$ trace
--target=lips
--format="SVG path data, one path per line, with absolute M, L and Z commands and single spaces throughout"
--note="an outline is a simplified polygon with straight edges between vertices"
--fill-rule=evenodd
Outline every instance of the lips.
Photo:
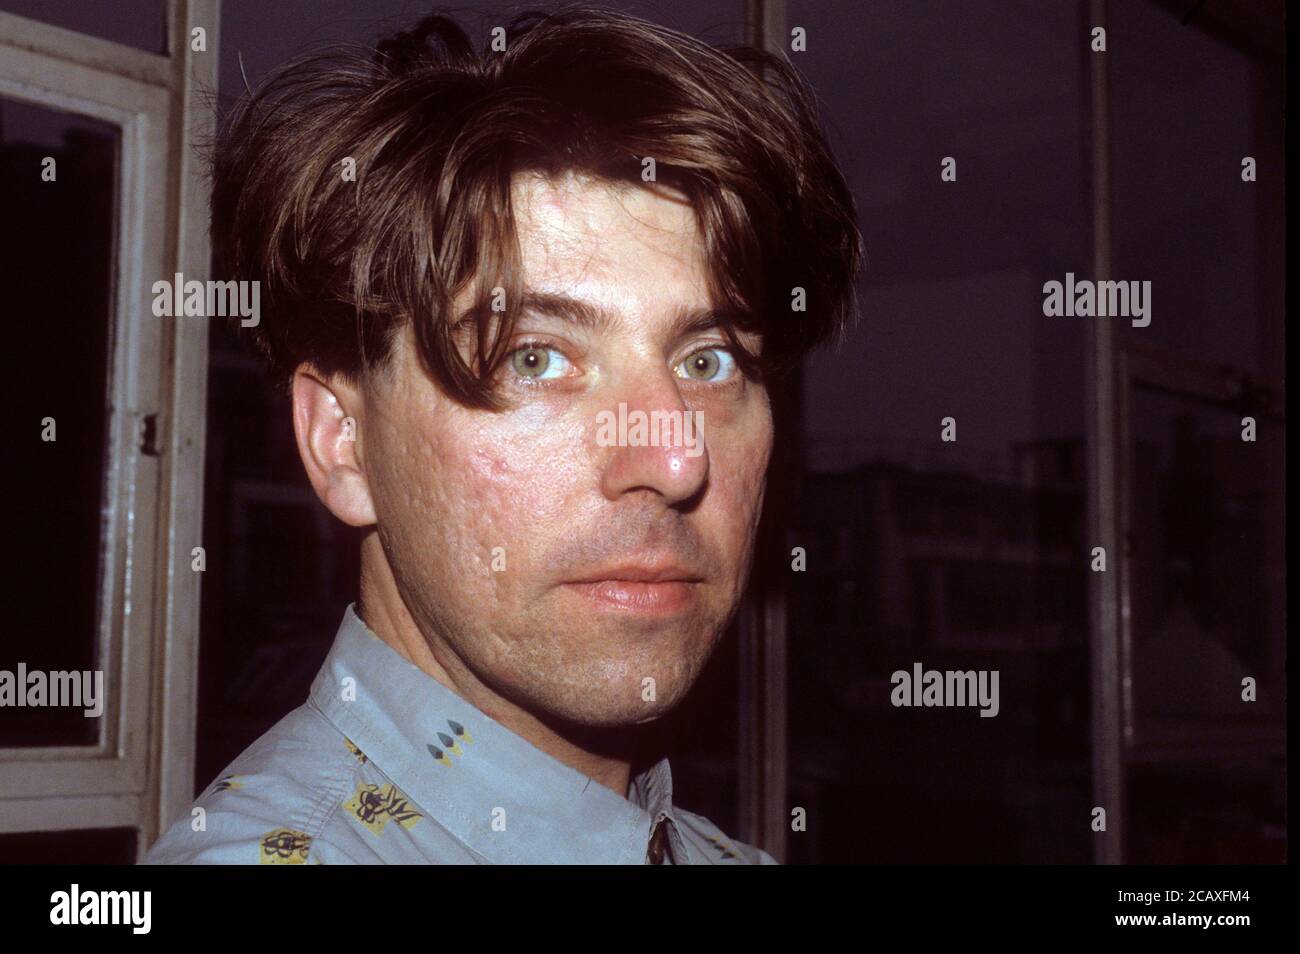
M 641 583 L 682 582 L 702 582 L 703 575 L 672 564 L 661 564 L 653 565 L 641 564 L 633 565 L 629 564 L 593 571 L 568 582 L 575 583 L 592 583 L 610 581 Z
M 687 609 L 696 600 L 703 575 L 675 564 L 628 564 L 596 570 L 563 584 L 564 588 L 577 594 L 596 608 L 643 614 L 673 614 Z

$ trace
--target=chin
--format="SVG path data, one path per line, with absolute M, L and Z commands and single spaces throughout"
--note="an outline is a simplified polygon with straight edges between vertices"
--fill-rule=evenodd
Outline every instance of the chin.
M 554 714 L 575 723 L 592 727 L 607 727 L 628 726 L 652 722 L 666 715 L 680 703 L 691 686 L 675 681 L 670 685 L 661 680 L 655 685 L 655 699 L 645 700 L 638 685 L 635 692 L 630 693 L 608 685 L 595 688 L 583 698 L 566 700 L 560 709 L 552 710 Z
M 676 700 L 668 704 L 661 698 L 655 702 L 629 706 L 625 704 L 612 702 L 608 707 L 600 707 L 593 709 L 584 707 L 582 711 L 566 715 L 567 721 L 593 728 L 612 728 L 632 726 L 653 722 L 665 716 L 675 707 Z

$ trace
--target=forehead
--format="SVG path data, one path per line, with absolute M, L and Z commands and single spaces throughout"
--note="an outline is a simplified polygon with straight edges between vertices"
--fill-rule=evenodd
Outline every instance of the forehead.
M 650 309 L 673 310 L 680 306 L 704 306 L 708 304 L 706 251 L 693 209 L 686 197 L 669 189 L 637 187 L 569 172 L 558 178 L 531 173 L 516 175 L 512 183 L 512 199 L 526 285 L 530 290 L 562 294 L 592 302 L 626 314 Z

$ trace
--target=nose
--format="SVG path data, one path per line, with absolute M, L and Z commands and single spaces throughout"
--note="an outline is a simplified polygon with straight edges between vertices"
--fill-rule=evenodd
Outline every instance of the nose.
M 597 444 L 605 455 L 602 460 L 601 489 L 607 500 L 614 501 L 625 494 L 646 491 L 659 495 L 667 505 L 679 504 L 697 495 L 707 480 L 709 464 L 702 411 L 688 409 L 672 382 L 663 382 L 624 396 L 611 407 L 602 408 L 597 425 Z

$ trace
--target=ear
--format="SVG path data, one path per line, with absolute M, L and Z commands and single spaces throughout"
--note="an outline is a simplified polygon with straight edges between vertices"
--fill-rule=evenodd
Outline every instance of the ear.
M 359 390 L 337 376 L 325 379 L 311 365 L 303 363 L 295 372 L 291 384 L 293 421 L 298 448 L 309 479 L 318 497 L 333 514 L 347 525 L 361 527 L 377 523 L 374 507 L 362 463 L 360 443 L 360 415 L 363 403 Z

